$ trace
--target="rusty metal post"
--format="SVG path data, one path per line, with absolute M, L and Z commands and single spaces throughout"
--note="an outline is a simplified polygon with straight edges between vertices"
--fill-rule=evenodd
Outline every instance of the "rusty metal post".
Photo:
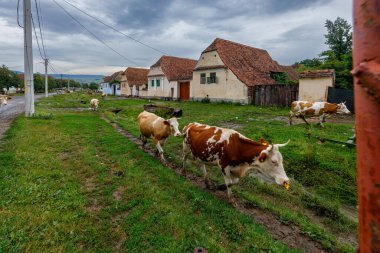
M 364 253 L 371 252 L 380 252 L 380 0 L 354 0 L 354 67 L 353 73 L 355 78 L 354 90 L 355 94 L 356 127 L 357 139 L 357 171 L 359 206 L 359 251 Z

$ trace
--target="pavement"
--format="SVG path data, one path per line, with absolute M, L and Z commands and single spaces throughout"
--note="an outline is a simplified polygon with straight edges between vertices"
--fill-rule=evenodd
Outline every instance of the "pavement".
M 0 107 L 0 139 L 1 139 L 6 130 L 9 128 L 14 119 L 25 111 L 25 97 L 23 96 L 13 96 L 12 99 L 8 100 L 8 104 L 4 106 Z M 38 98 L 44 97 L 44 94 L 38 94 L 36 95 L 35 96 L 35 100 L 40 99 Z M 49 94 L 52 95 L 54 94 Z

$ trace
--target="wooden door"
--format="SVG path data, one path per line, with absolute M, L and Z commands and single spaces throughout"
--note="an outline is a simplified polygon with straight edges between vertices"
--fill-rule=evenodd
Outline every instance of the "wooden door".
M 182 82 L 184 83 L 180 83 L 180 100 L 188 100 L 190 97 L 190 82 Z

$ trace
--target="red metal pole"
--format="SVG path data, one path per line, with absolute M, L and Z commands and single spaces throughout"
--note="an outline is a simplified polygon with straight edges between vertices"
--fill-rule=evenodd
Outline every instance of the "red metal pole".
M 353 56 L 354 60 L 354 68 L 353 72 L 355 79 L 354 89 L 355 95 L 356 129 L 357 151 L 357 170 L 359 209 L 359 251 L 364 253 L 375 252 L 380 252 L 380 0 L 354 0 L 354 52 Z

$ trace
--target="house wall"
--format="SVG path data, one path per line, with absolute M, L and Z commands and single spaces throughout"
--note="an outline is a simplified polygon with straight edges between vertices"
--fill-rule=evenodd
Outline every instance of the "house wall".
M 173 95 L 173 99 L 178 99 L 179 97 L 179 89 L 178 82 L 176 81 L 169 81 L 162 71 L 160 67 L 153 67 L 155 68 L 151 68 L 148 74 L 148 84 L 147 97 L 156 98 L 171 98 L 172 96 L 171 91 L 172 87 L 174 90 Z M 160 86 L 158 87 L 155 85 L 157 84 L 156 80 L 160 80 Z M 152 86 L 152 80 L 154 80 L 154 86 Z M 141 94 L 141 89 L 140 92 Z
M 193 77 L 190 88 L 190 97 L 194 100 L 201 100 L 207 96 L 212 101 L 225 101 L 238 102 L 248 104 L 248 89 L 246 85 L 240 81 L 232 71 L 228 69 L 220 68 L 215 69 L 199 70 L 193 72 Z M 205 67 L 219 65 L 224 65 L 217 52 L 213 51 L 202 54 L 196 66 L 196 67 Z M 201 73 L 206 73 L 206 78 L 209 77 L 212 72 L 216 72 L 217 83 L 213 83 L 207 84 L 201 84 Z
M 121 82 L 120 80 L 121 86 L 121 95 L 123 96 L 127 96 L 131 95 L 130 88 L 129 88 L 127 80 L 126 75 L 122 75 L 121 78 Z
M 303 78 L 299 80 L 299 96 L 298 100 L 305 101 L 327 101 L 327 95 L 328 87 L 333 87 L 334 85 L 334 81 L 333 77 L 321 77 L 319 78 Z
M 111 87 L 109 83 L 101 83 L 100 85 L 100 89 L 99 89 L 102 93 L 106 93 L 108 95 L 112 95 L 112 91 Z

